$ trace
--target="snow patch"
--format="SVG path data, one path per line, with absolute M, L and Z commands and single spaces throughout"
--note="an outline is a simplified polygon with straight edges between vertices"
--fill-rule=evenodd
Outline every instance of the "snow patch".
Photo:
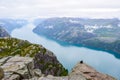
M 119 22 L 118 27 L 120 27 L 120 23 Z
M 72 23 L 80 23 L 80 22 L 76 20 L 71 20 L 70 18 L 69 22 Z
M 112 28 L 112 26 L 110 25 L 103 26 L 103 25 L 98 26 L 97 24 L 93 25 L 92 26 L 90 25 L 84 25 L 84 27 L 86 31 L 91 33 L 95 30 L 102 28 Z
M 51 29 L 55 28 L 51 25 L 49 26 L 45 26 L 45 29 Z

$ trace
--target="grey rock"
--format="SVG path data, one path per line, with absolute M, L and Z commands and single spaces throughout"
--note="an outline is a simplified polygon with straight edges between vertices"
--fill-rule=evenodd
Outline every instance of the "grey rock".
M 0 59 L 1 64 L 2 62 L 6 62 L 1 66 L 3 68 L 0 68 L 0 80 L 2 79 L 3 80 L 116 80 L 116 79 L 106 74 L 103 74 L 98 72 L 93 68 L 82 62 L 82 63 L 79 62 L 72 70 L 70 74 L 66 76 L 61 76 L 47 75 L 46 77 L 45 73 L 44 75 L 40 69 L 35 69 L 34 63 L 33 62 L 33 58 L 27 57 L 13 56 L 15 57 L 11 57 L 8 59 L 9 58 L 4 58 Z M 59 70 L 60 69 L 56 69 L 55 65 L 54 67 L 51 65 L 50 64 L 46 70 L 49 74 L 49 72 L 52 72 L 52 71 L 49 70 L 49 68 L 55 68 L 58 72 Z M 49 61 L 49 59 L 47 56 L 47 60 L 45 59 L 47 61 Z M 53 69 L 53 74 L 54 73 L 55 73 L 54 71 Z M 43 63 L 43 67 L 45 66 Z M 47 52 L 46 56 L 48 54 Z M 39 57 L 41 55 L 37 56 Z M 43 58 L 43 57 L 44 56 L 40 57 Z M 53 55 L 48 55 L 51 56 Z M 4 73 L 3 71 L 4 69 Z M 39 58 L 37 60 L 39 59 L 40 60 Z M 50 59 L 51 61 L 51 58 Z
M 8 60 L 12 57 L 10 56 L 6 57 L 4 57 L 0 59 L 0 66 L 1 66 L 7 62 L 7 60 Z
M 4 80 L 20 80 L 21 79 L 19 75 L 15 74 L 14 73 L 11 77 L 10 75 L 10 78 Z
M 33 72 L 28 70 L 32 70 L 33 66 L 32 68 L 33 64 L 32 66 L 33 59 L 29 57 L 25 57 L 15 56 L 13 58 L 12 56 L 9 60 L 5 61 L 7 62 L 5 63 L 1 66 L 3 69 L 5 73 L 5 75 L 4 79 L 8 79 L 15 78 L 15 80 L 16 80 L 20 79 L 17 77 L 19 76 L 21 80 L 21 78 L 31 78 L 32 76 L 31 72 Z M 26 66 L 29 65 L 29 67 Z M 28 69 L 29 68 L 31 69 Z
M 75 74 L 76 75 L 72 75 L 68 76 L 68 80 L 87 80 L 84 76 Z
M 30 79 L 29 80 L 38 80 L 40 78 L 36 77 L 34 77 Z M 25 79 L 27 80 L 29 79 Z M 23 80 L 24 80 L 24 79 L 23 78 Z
M 48 77 L 41 77 L 37 80 L 68 80 L 68 76 L 62 77 L 57 77 L 50 75 L 46 76 Z
M 33 72 L 34 76 L 41 77 L 42 75 L 42 73 L 40 69 L 34 69 Z
M 11 58 L 5 63 L 5 64 L 1 66 L 4 70 L 5 72 L 16 71 L 25 67 L 25 64 L 27 64 L 31 62 L 32 62 L 32 58 L 28 57 L 20 57 L 16 56 Z

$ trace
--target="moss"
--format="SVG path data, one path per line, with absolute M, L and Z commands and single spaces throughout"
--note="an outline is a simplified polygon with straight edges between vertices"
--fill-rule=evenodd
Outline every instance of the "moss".
M 63 69 L 62 74 L 61 72 L 60 76 L 67 76 L 68 74 L 68 70 L 67 69 Z
M 45 48 L 42 50 L 44 55 L 46 53 L 46 49 Z

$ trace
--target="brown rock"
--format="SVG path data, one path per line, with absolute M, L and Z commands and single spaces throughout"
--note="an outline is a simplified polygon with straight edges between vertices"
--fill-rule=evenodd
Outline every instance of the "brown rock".
M 0 66 L 0 80 L 4 77 L 4 72 L 2 68 Z

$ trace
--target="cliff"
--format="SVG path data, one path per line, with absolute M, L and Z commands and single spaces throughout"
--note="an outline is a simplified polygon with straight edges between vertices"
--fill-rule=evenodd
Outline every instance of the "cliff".
M 33 44 L 25 40 L 22 40 L 14 38 L 0 38 L 0 79 L 5 80 L 64 80 L 62 79 L 67 80 L 117 80 L 112 77 L 108 75 L 100 73 L 95 70 L 89 66 L 82 62 L 78 63 L 73 69 L 71 73 L 69 75 L 67 69 L 64 68 L 62 64 L 58 61 L 55 55 L 50 51 L 45 48 L 41 45 L 35 44 Z
M 62 76 L 66 76 L 68 73 L 68 72 L 63 66 L 57 59 L 55 55 L 50 51 L 45 48 L 41 45 L 35 44 L 33 44 L 25 40 L 22 40 L 14 38 L 0 38 L 0 58 L 2 58 L 2 61 L 0 65 L 3 66 L 8 67 L 7 69 L 9 69 L 10 67 L 10 72 L 11 70 L 11 67 L 16 70 L 13 71 L 15 71 L 19 70 L 14 68 L 17 68 L 15 67 L 19 66 L 18 67 L 18 68 L 23 66 L 24 64 L 24 63 L 20 66 L 19 62 L 22 62 L 21 61 L 19 61 L 19 60 L 19 57 L 15 58 L 17 57 L 12 57 L 13 56 L 18 56 L 23 57 L 22 59 L 21 57 L 20 60 L 23 60 L 22 63 L 25 60 L 27 59 L 25 58 L 24 57 L 28 56 L 27 57 L 30 57 L 27 60 L 30 60 L 31 63 L 31 60 L 32 60 L 34 67 L 32 68 L 36 69 L 40 69 L 43 74 L 46 75 Z M 9 62 L 9 58 L 11 63 L 13 61 L 13 63 L 12 63 L 8 64 L 10 63 L 7 64 L 6 62 Z M 17 66 L 15 66 L 15 65 L 14 63 L 16 63 L 16 64 Z M 11 57 L 7 57 L 10 56 L 11 56 Z M 32 59 L 30 59 L 31 57 Z M 12 59 L 12 61 L 10 60 Z M 17 61 L 14 61 L 15 60 Z M 6 65 L 8 66 L 5 66 Z
M 106 74 L 102 74 L 102 73 L 96 71 L 96 70 L 84 63 L 80 63 L 76 64 L 76 65 L 71 72 L 72 73 L 68 73 L 70 74 L 66 76 L 54 76 L 51 74 L 49 74 L 45 75 L 42 71 L 41 69 L 35 69 L 34 66 L 35 62 L 34 64 L 34 59 L 29 57 L 23 57 L 17 56 L 11 57 L 13 56 L 7 56 L 9 57 L 5 57 L 1 59 L 0 58 L 0 63 L 2 68 L 0 68 L 0 79 L 5 80 L 116 80 L 116 79 Z M 52 71 L 52 70 L 46 72 L 48 72 L 48 73 Z M 54 72 L 52 73 L 56 73 L 57 75 L 56 71 Z M 59 69 L 57 68 L 58 70 L 57 71 L 59 71 Z M 54 68 L 56 68 L 55 66 Z M 3 71 L 4 69 L 4 73 Z M 43 66 L 44 68 L 44 65 Z M 48 68 L 49 70 L 49 67 Z

